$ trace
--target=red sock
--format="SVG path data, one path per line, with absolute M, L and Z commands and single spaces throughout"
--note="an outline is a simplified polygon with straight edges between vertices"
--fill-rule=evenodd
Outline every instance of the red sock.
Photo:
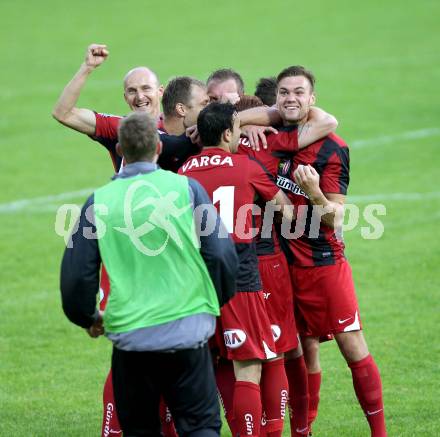
M 260 389 L 259 385 L 250 382 L 240 381 L 236 381 L 235 384 L 233 406 L 236 430 L 240 437 L 245 436 L 259 436 L 262 412 Z
M 233 406 L 234 392 L 235 378 L 233 365 L 232 361 L 221 358 L 220 359 L 215 369 L 216 382 L 221 404 L 223 408 L 225 416 L 233 436 L 236 434 L 233 417 Z
M 309 428 L 310 428 L 317 416 L 318 412 L 318 408 L 320 397 L 321 375 L 321 371 L 316 373 L 308 373 L 308 385 L 309 399 L 308 422 Z
M 165 402 L 161 396 L 159 407 L 159 411 L 161 426 L 163 437 L 179 437 L 176 431 L 171 413 Z
M 290 395 L 289 400 L 290 413 L 291 437 L 304 436 L 308 435 L 308 404 L 309 400 L 308 387 L 308 377 L 307 370 L 304 359 L 304 355 L 291 360 L 285 361 L 285 365 L 286 373 L 289 384 L 289 391 Z
M 104 385 L 103 396 L 103 405 L 104 409 L 103 414 L 102 431 L 101 436 L 104 437 L 114 436 L 117 437 L 122 437 L 122 432 L 116 410 L 114 396 L 112 380 L 112 371 L 110 370 Z
M 375 362 L 372 356 L 368 355 L 367 357 L 357 362 L 349 364 L 352 374 L 354 389 L 360 404 L 367 418 L 371 432 L 371 437 L 387 437 L 383 407 L 382 386 L 379 371 Z
M 263 429 L 268 437 L 281 437 L 283 428 L 285 414 L 288 401 L 288 383 L 284 366 L 284 359 L 279 359 L 274 361 L 264 362 L 262 366 L 262 374 L 260 383 L 262 403 L 265 416 L 264 425 Z

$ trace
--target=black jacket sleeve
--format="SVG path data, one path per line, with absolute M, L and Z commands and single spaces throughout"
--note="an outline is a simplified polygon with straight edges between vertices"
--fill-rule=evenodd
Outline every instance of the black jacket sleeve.
M 164 134 L 166 133 L 160 133 L 160 138 L 163 144 L 162 151 L 158 159 L 158 164 L 162 169 L 176 172 L 190 156 L 200 153 L 200 146 L 192 143 L 189 137 L 184 134 L 179 136 Z
M 84 328 L 89 328 L 97 318 L 98 312 L 96 305 L 96 295 L 99 290 L 99 276 L 101 260 L 96 235 L 96 229 L 93 218 L 93 204 L 94 198 L 92 194 L 83 207 L 79 220 L 79 226 L 74 228 L 78 230 L 71 235 L 71 242 L 66 249 L 62 260 L 60 285 L 63 311 L 70 321 Z M 96 238 L 89 238 L 92 234 Z
M 200 243 L 200 252 L 204 260 L 216 290 L 220 306 L 222 306 L 230 300 L 234 295 L 236 291 L 236 279 L 239 263 L 234 244 L 204 188 L 194 179 L 188 178 L 190 188 L 192 195 L 195 212 L 194 216 L 196 229 Z

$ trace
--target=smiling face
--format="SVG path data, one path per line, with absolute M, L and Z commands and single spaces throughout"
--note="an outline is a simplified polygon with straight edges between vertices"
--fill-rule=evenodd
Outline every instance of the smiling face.
M 158 117 L 160 112 L 160 100 L 163 93 L 163 87 L 161 87 L 155 74 L 150 70 L 144 67 L 140 67 L 132 70 L 126 75 L 124 82 L 124 98 L 132 111 L 140 111 L 148 113 L 154 117 Z
M 315 95 L 308 79 L 304 76 L 289 76 L 282 79 L 278 84 L 276 105 L 284 124 L 295 124 L 307 118 L 310 107 L 315 103 Z

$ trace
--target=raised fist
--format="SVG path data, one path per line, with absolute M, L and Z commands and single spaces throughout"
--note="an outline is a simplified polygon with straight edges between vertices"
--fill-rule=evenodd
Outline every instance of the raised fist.
M 88 67 L 95 68 L 101 65 L 105 60 L 109 54 L 108 50 L 106 45 L 98 44 L 91 44 L 87 49 L 86 57 L 85 59 L 85 63 Z

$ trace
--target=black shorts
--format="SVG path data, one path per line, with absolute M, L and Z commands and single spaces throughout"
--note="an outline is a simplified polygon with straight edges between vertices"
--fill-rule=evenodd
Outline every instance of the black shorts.
M 215 380 L 211 358 L 207 345 L 196 349 L 189 349 L 173 352 L 126 352 L 113 347 L 112 364 L 113 381 L 116 409 L 124 436 L 161 437 L 161 428 L 159 416 L 159 401 L 162 394 L 171 412 L 179 436 L 216 436 L 220 435 L 221 421 Z

